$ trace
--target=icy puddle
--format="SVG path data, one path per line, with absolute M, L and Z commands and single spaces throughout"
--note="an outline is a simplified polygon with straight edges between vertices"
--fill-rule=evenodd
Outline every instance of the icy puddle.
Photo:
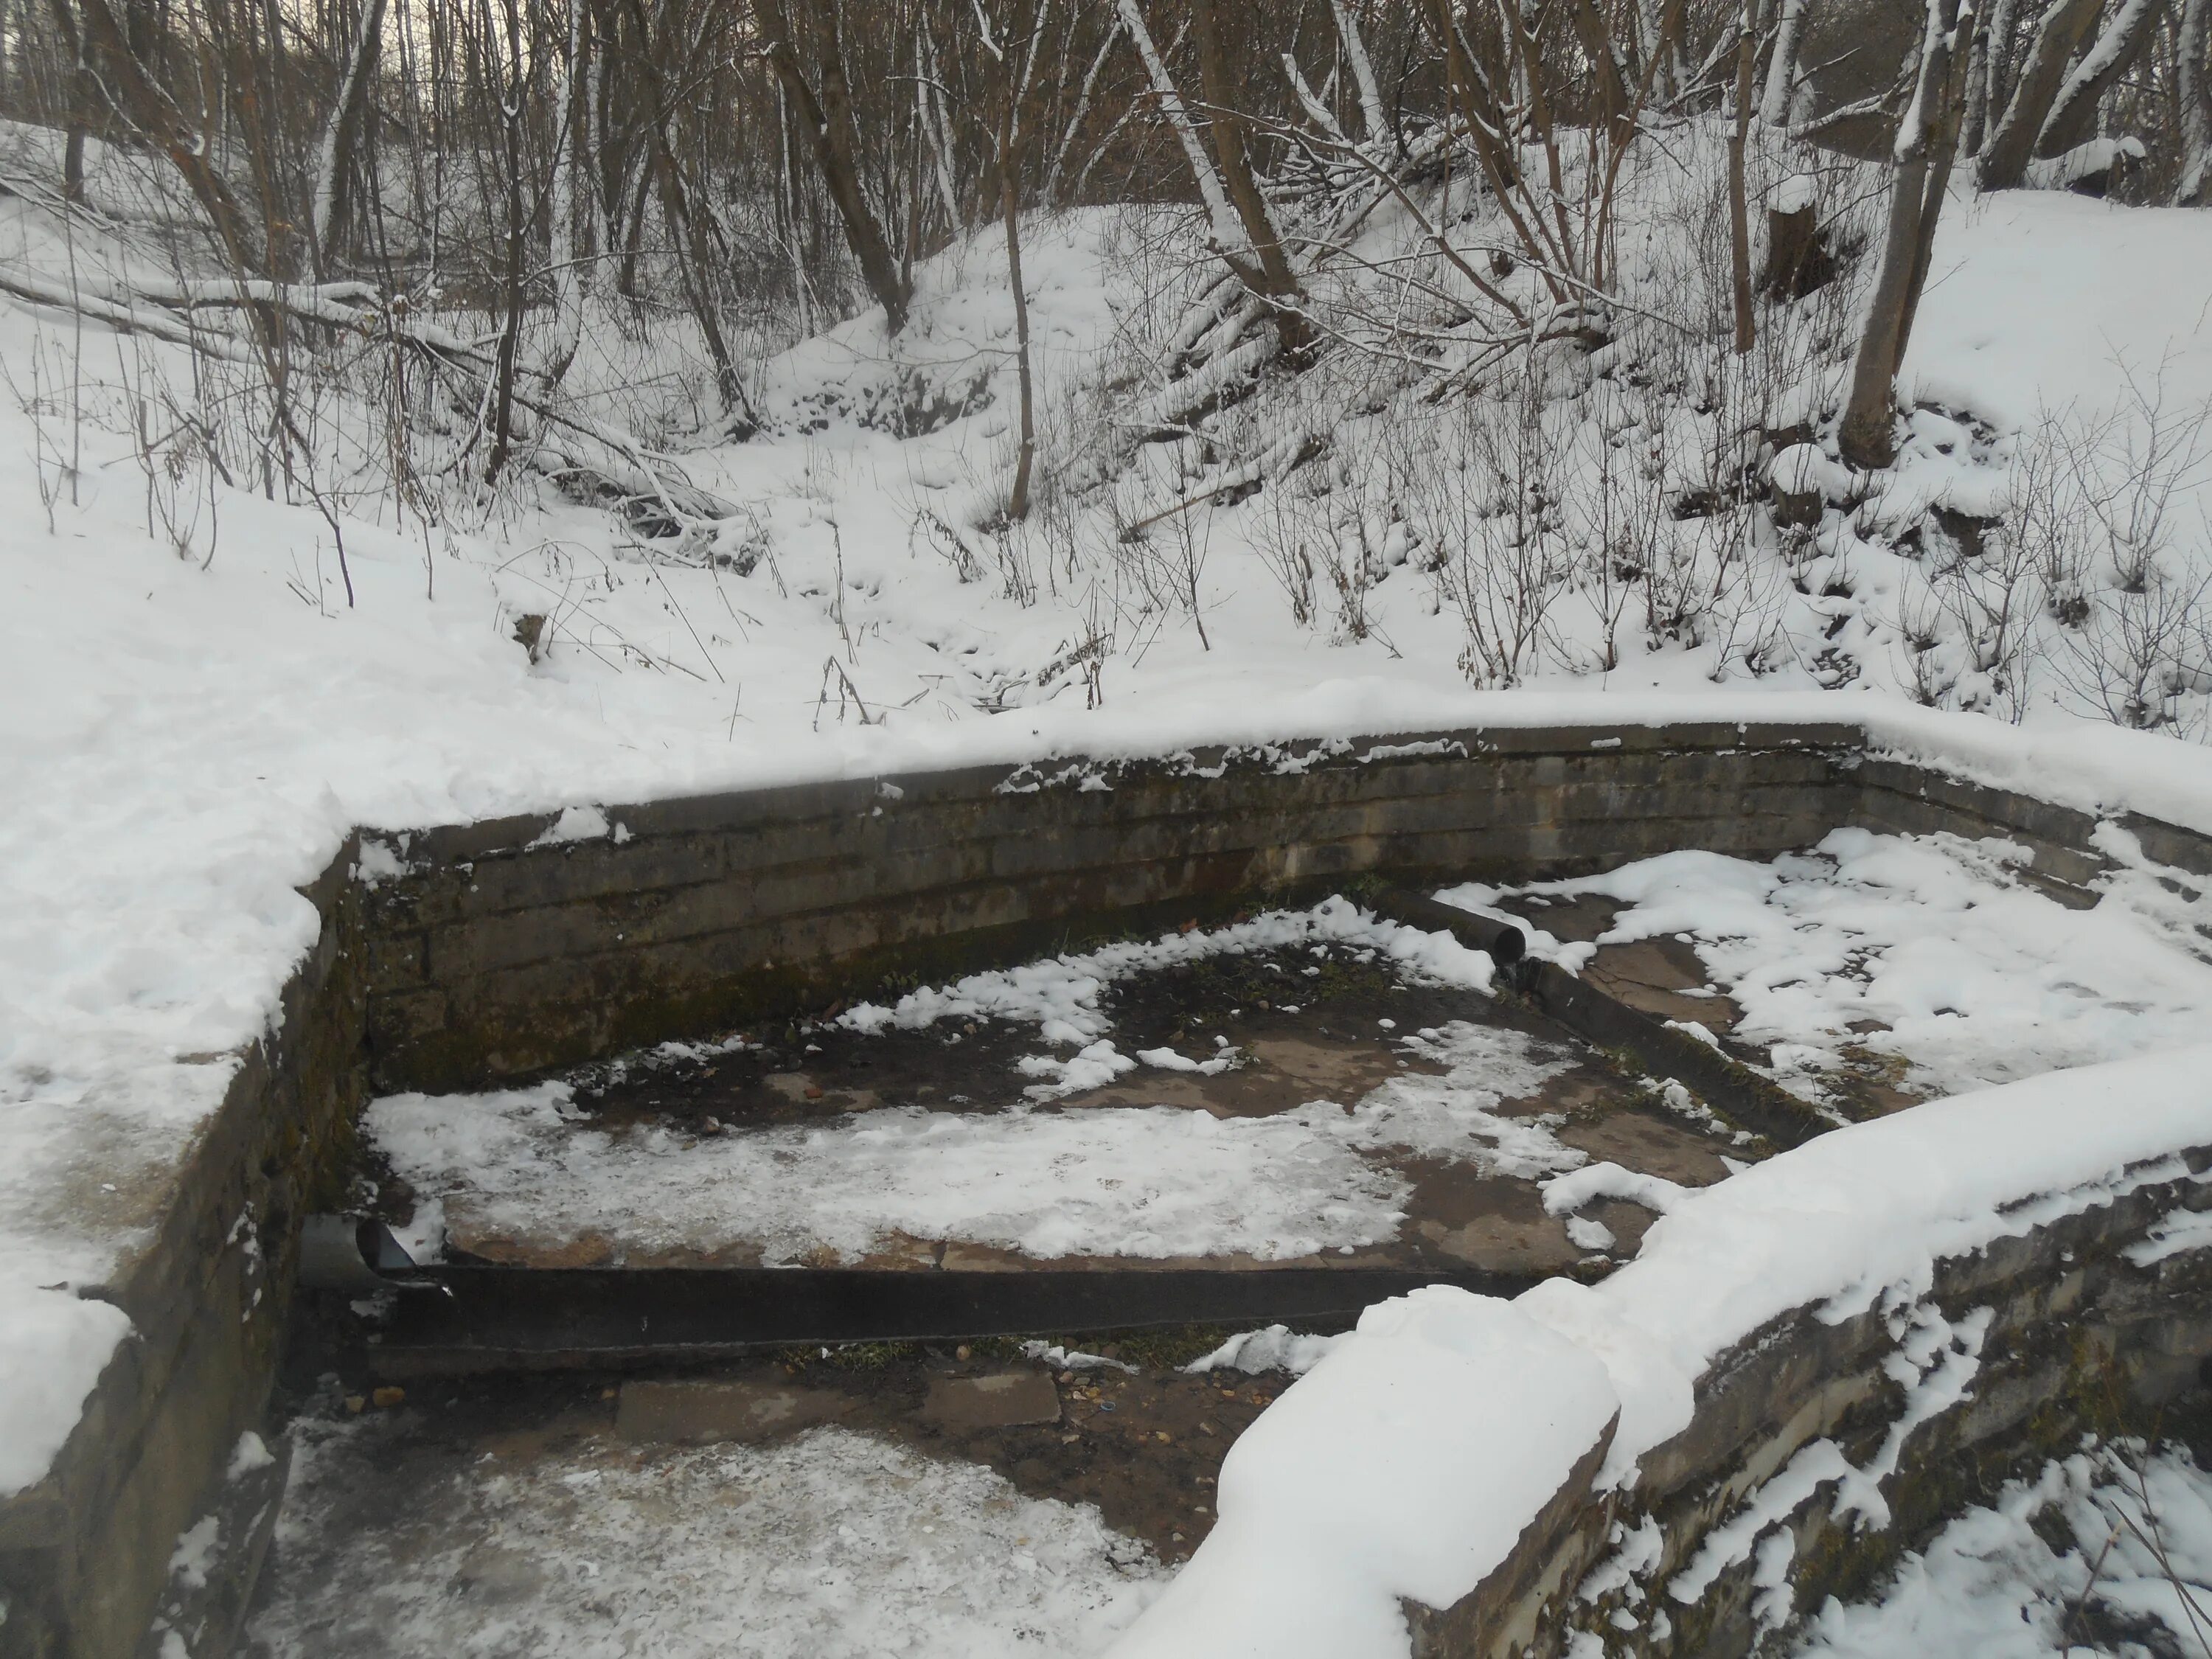
M 1490 995 L 1488 957 L 1334 902 L 1059 958 L 853 1008 L 818 1025 L 659 1053 L 522 1091 L 380 1100 L 367 1115 L 392 1218 L 461 1257 L 526 1265 L 788 1265 L 962 1268 L 1021 1265 L 1329 1265 L 1465 1268 L 1536 1274 L 1577 1264 L 1597 1238 L 1629 1255 L 1650 1218 L 1630 1203 L 1596 1205 L 1577 1227 L 1544 1212 L 1539 1183 L 1597 1159 L 1694 1186 L 1723 1177 L 1737 1142 L 1656 1103 L 1656 1097 Z
M 1445 902 L 1522 918 L 1532 930 L 1532 951 L 1569 966 L 1626 1003 L 1706 1033 L 1793 1091 L 1852 1118 L 2057 1069 L 2144 1054 L 2199 1040 L 2212 1011 L 2212 971 L 2186 902 L 2129 871 L 2089 910 L 2068 908 L 2031 884 L 2027 850 L 2002 840 L 1896 836 L 1848 829 L 1833 831 L 1813 851 L 1760 864 L 1694 850 L 1661 855 L 1594 878 L 1499 888 L 1471 884 L 1437 894 Z
M 656 1659 L 839 1659 L 890 1654 L 958 1659 L 1093 1655 L 1133 1620 L 1164 1581 L 1165 1568 L 1144 1544 L 1108 1527 L 1095 1506 L 1027 1496 L 981 1462 L 934 1456 L 876 1434 L 823 1425 L 777 1443 L 684 1445 L 625 1440 L 609 1403 L 515 1413 L 523 1422 L 497 1427 L 485 1409 L 402 1409 L 296 1422 L 295 1464 L 244 1650 L 259 1659 L 585 1659 L 651 1654 Z

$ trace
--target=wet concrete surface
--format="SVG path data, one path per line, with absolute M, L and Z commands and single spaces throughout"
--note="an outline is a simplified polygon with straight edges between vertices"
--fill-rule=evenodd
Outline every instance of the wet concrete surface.
M 1146 1068 L 1038 1107 L 1025 1103 L 1020 1059 L 1048 1049 L 1033 1023 L 971 1018 L 866 1035 L 826 1022 L 747 1035 L 744 1044 L 714 1054 L 641 1059 L 578 1074 L 577 1103 L 584 1126 L 619 1130 L 647 1127 L 722 1143 L 761 1128 L 802 1124 L 831 1127 L 857 1114 L 897 1103 L 947 1114 L 987 1114 L 1014 1108 L 1067 1114 L 1161 1105 L 1236 1121 L 1267 1118 L 1323 1101 L 1349 1106 L 1400 1078 L 1440 1075 L 1447 1067 L 1407 1048 L 1407 1036 L 1459 1021 L 1522 1035 L 1527 1053 L 1557 1068 L 1532 1091 L 1495 1106 L 1498 1116 L 1540 1125 L 1564 1146 L 1685 1185 L 1705 1185 L 1727 1174 L 1721 1155 L 1751 1156 L 1726 1130 L 1667 1111 L 1646 1084 L 1504 997 L 1398 981 L 1385 964 L 1340 949 L 1318 960 L 1305 950 L 1222 956 L 1138 975 L 1111 987 L 1103 1003 L 1122 1054 L 1164 1046 L 1187 1055 L 1234 1049 L 1243 1063 L 1213 1075 Z M 1224 1250 L 1208 1255 L 1056 1255 L 1053 1267 L 1356 1267 L 1530 1274 L 1609 1266 L 1571 1242 L 1564 1218 L 1544 1213 L 1536 1178 L 1504 1172 L 1476 1142 L 1461 1157 L 1377 1147 L 1369 1159 L 1411 1188 L 1396 1235 L 1368 1246 L 1286 1260 Z M 751 1265 L 763 1258 L 741 1238 L 719 1241 L 713 1251 L 647 1251 L 624 1243 L 620 1223 L 554 1237 L 477 1223 L 464 1195 L 446 1201 L 449 1249 L 457 1259 L 533 1267 Z M 863 1258 L 811 1262 L 883 1268 L 1018 1271 L 1035 1262 L 1011 1249 L 955 1235 L 932 1238 L 884 1235 Z M 1590 1212 L 1616 1235 L 1613 1261 L 1631 1255 L 1650 1217 L 1617 1201 Z M 1611 981 L 1647 1006 L 1660 983 L 1688 978 L 1670 940 L 1640 981 Z M 403 1214 L 416 1195 L 387 1180 L 383 1200 Z M 1701 1012 L 1724 1027 L 1733 1008 L 1708 998 Z M 1543 925 L 1566 921 L 1553 906 Z
M 1121 1364 L 1076 1367 L 1023 1358 L 1019 1344 L 1002 1339 L 957 1347 L 903 1344 L 790 1352 L 663 1377 L 585 1376 L 458 1379 L 379 1391 L 375 1404 L 364 1381 L 323 1370 L 319 1386 L 294 1402 L 311 1415 L 383 1417 L 385 1434 L 375 1487 L 349 1497 L 343 1526 L 376 1529 L 409 1509 L 414 1491 L 477 1466 L 508 1472 L 580 1449 L 780 1444 L 825 1425 L 895 1442 L 933 1459 L 988 1465 L 1025 1496 L 1097 1504 L 1109 1527 L 1146 1543 L 1164 1563 L 1183 1560 L 1212 1527 L 1214 1487 L 1229 1446 L 1293 1379 L 1285 1373 L 1185 1372 L 1177 1368 L 1231 1334 L 1213 1328 L 1137 1334 L 1092 1343 L 1092 1358 L 1125 1356 Z M 295 1352 L 292 1371 L 343 1363 L 335 1352 Z
M 1686 937 L 1664 936 L 1601 945 L 1578 971 L 1584 980 L 1626 1006 L 1663 1020 L 1703 1026 L 1734 1058 L 1757 1067 L 1767 1064 L 1765 1047 L 1741 1040 L 1737 1031 L 1744 1016 L 1739 1004 L 1713 984 L 1710 972 L 1693 943 Z M 1838 1048 L 1842 1066 L 1822 1079 L 1826 1102 L 1854 1121 L 1893 1112 L 1931 1097 L 1902 1086 L 1908 1066 L 1902 1059 L 1853 1043 Z M 1624 905 L 1601 896 L 1584 895 L 1565 899 L 1525 894 L 1513 896 L 1504 908 L 1566 943 L 1591 943 L 1610 930 Z M 1865 1019 L 1850 1029 L 1863 1036 L 1888 1029 L 1879 1022 Z

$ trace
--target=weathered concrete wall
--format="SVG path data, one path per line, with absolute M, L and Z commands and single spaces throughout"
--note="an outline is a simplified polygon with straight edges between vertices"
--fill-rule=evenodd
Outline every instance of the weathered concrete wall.
M 1763 856 L 1809 843 L 1850 813 L 1854 728 L 1714 726 L 1466 732 L 1291 754 L 1204 755 L 1137 765 L 972 769 L 608 809 L 622 838 L 534 848 L 551 821 L 537 817 L 435 831 L 405 842 L 406 873 L 371 893 L 371 1063 L 378 1088 L 438 1090 L 556 1066 L 666 1037 L 786 1016 L 904 977 L 1014 959 L 1086 933 L 1234 908 L 1258 895 L 1287 898 L 1374 871 L 1527 877 L 1579 872 L 1684 847 Z
M 336 1199 L 335 1183 L 365 1091 L 362 910 L 351 844 L 309 893 L 325 919 L 318 946 L 287 986 L 276 1033 L 246 1052 L 221 1108 L 204 1127 L 171 1185 L 147 1198 L 145 1241 L 130 1252 L 110 1284 L 86 1293 L 121 1306 L 134 1326 L 87 1401 L 82 1419 L 44 1481 L 0 1504 L 1 1656 L 112 1659 L 138 1653 L 180 1533 L 209 1510 L 240 1432 L 261 1427 L 288 1312 L 301 1216 Z
M 2010 836 L 2036 848 L 2038 872 L 2077 902 L 2102 865 L 2084 816 L 1862 756 L 1857 727 L 1705 726 L 1470 732 L 1123 764 L 962 770 L 607 809 L 617 833 L 599 840 L 545 844 L 546 817 L 385 836 L 405 867 L 364 883 L 350 844 L 311 893 L 325 919 L 319 946 L 288 988 L 279 1029 L 252 1053 L 173 1182 L 145 1200 L 148 1242 L 102 1293 L 129 1311 L 137 1333 L 108 1368 L 50 1479 L 0 1505 L 0 1654 L 118 1658 L 133 1651 L 163 1583 L 174 1538 L 210 1504 L 230 1446 L 264 1410 L 290 1285 L 299 1218 L 342 1158 L 367 1089 L 459 1087 L 799 1012 L 899 981 L 1012 960 L 1073 938 L 1310 895 L 1369 872 L 1525 878 L 1585 872 L 1684 847 L 1762 856 L 1812 843 L 1836 824 Z M 2212 845 L 2185 830 L 2129 819 L 2150 856 L 2188 872 L 2212 872 Z M 1531 1541 L 1530 1583 L 1556 1583 L 1574 1560 L 1546 1537 Z M 1572 1538 L 1590 1517 L 1563 1504 Z
M 1883 1368 L 1901 1346 L 1880 1308 L 1832 1325 L 1809 1308 L 1762 1327 L 1714 1364 L 1698 1383 L 1692 1426 L 1646 1455 L 1632 1493 L 1592 1497 L 1587 1477 L 1570 1477 L 1556 1501 L 1532 1522 L 1510 1559 L 1477 1590 L 1448 1611 L 1410 1608 L 1420 1659 L 1553 1659 L 1579 1629 L 1602 1636 L 1607 1653 L 1729 1659 L 1787 1639 L 1756 1616 L 1755 1540 L 1689 1604 L 1667 1589 L 1709 1538 L 1809 1443 L 1826 1437 L 1858 1468 L 1872 1464 L 1900 1414 L 1905 1390 Z M 1869 1529 L 1838 1510 L 1838 1486 L 1830 1482 L 1786 1514 L 1796 1551 L 1789 1575 L 1798 1613 L 1870 1592 L 1905 1549 L 1918 1547 L 1965 1504 L 1990 1499 L 2004 1480 L 2075 1449 L 2082 1431 L 2142 1431 L 2163 1405 L 2206 1386 L 2212 1361 L 2212 1249 L 2199 1248 L 2139 1267 L 2124 1254 L 2158 1220 L 2180 1208 L 2212 1209 L 2212 1182 L 2169 1179 L 1941 1264 L 1928 1303 L 1954 1325 L 1984 1307 L 1993 1310 L 1967 1400 L 1921 1425 L 1903 1441 L 1898 1474 L 1881 1486 L 1893 1513 L 1887 1527 Z M 1656 1561 L 1585 1600 L 1583 1584 L 1613 1552 L 1617 1527 L 1632 1532 L 1656 1520 L 1662 1542 Z M 2185 1155 L 2192 1171 L 2212 1170 L 2210 1145 Z

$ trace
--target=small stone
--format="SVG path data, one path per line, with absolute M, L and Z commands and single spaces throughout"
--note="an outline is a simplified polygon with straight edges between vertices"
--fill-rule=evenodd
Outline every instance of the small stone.
M 404 1389 L 398 1386 L 386 1386 L 375 1389 L 372 1393 L 371 1401 L 379 1410 L 392 1407 L 403 1403 L 406 1396 Z
M 1158 1441 L 1163 1443 L 1170 1443 L 1172 1440 L 1172 1435 L 1165 1430 L 1155 1431 L 1155 1437 Z
M 1218 1431 L 1209 1421 L 1202 1420 L 1196 1425 L 1198 1432 L 1210 1437 L 1215 1437 Z

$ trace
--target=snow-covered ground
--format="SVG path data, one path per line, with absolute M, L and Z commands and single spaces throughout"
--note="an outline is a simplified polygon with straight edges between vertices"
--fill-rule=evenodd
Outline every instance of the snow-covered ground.
M 2197 902 L 2124 872 L 2094 909 L 2070 909 L 2028 884 L 2029 849 L 1996 839 L 1887 836 L 1848 827 L 1833 831 L 1812 850 L 1759 863 L 1692 850 L 1640 860 L 1595 877 L 1504 889 L 1470 884 L 1438 893 L 1443 901 L 1491 910 L 1516 896 L 1607 897 L 1623 907 L 1596 940 L 1564 944 L 1542 931 L 1543 909 L 1514 906 L 1532 923 L 1535 951 L 1577 966 L 1605 946 L 1662 937 L 1687 939 L 1743 1016 L 1731 1035 L 1766 1049 L 1780 1079 L 1820 1099 L 1823 1077 L 1849 1068 L 1848 1048 L 1902 1061 L 1904 1085 L 1921 1096 L 1959 1093 L 2052 1070 L 2183 1046 L 2196 1038 L 2212 1005 L 2212 967 L 2205 961 Z
M 2124 1659 L 2144 1653 L 2199 1653 L 2212 1643 L 2212 1478 L 2185 1449 L 2125 1443 L 2096 1447 L 2047 1465 L 2033 1480 L 2008 1482 L 1993 1504 L 1972 1508 L 1948 1523 L 1924 1550 L 1908 1555 L 1879 1596 L 1846 1606 L 1832 1599 L 1814 1615 L 1796 1659 L 1886 1659 L 1906 1654 L 1973 1656 L 1973 1659 L 2051 1659 L 2093 1655 Z
M 2039 703 L 2028 728 L 1913 708 L 1889 695 L 1900 673 L 1873 667 L 1844 694 L 1818 693 L 1799 653 L 1762 677 L 1719 641 L 1663 640 L 1602 674 L 1540 676 L 1534 692 L 1474 693 L 1459 667 L 1465 629 L 1404 566 L 1367 594 L 1372 624 L 1358 634 L 1296 622 L 1263 550 L 1268 497 L 1176 517 L 1158 551 L 1187 561 L 1194 603 L 1115 611 L 1096 552 L 1115 518 L 1160 507 L 1180 475 L 1133 471 L 1115 505 L 1040 514 L 1035 533 L 997 541 L 975 526 L 1010 453 L 1003 396 L 916 438 L 853 420 L 911 375 L 935 388 L 1006 372 L 1005 281 L 981 243 L 931 264 L 897 362 L 866 317 L 769 367 L 763 399 L 791 417 L 776 436 L 685 457 L 695 479 L 744 509 L 709 548 L 646 549 L 599 514 L 513 483 L 495 502 L 452 501 L 435 523 L 349 481 L 378 433 L 340 389 L 296 412 L 329 442 L 292 500 L 250 473 L 222 483 L 185 423 L 197 373 L 177 348 L 12 304 L 0 313 L 0 1389 L 12 1431 L 0 1443 L 0 1496 L 40 1478 L 126 1324 L 114 1308 L 76 1297 L 146 1241 L 170 1178 L 273 1012 L 318 923 L 300 894 L 357 824 L 400 828 L 586 803 L 1057 754 L 1151 755 L 1198 743 L 1386 733 L 1448 726 L 1690 718 L 1861 719 L 1882 743 L 1996 780 L 2212 828 L 2212 757 L 2162 738 L 2076 725 Z M 2177 396 L 2212 386 L 2196 297 L 2212 260 L 2212 219 L 2025 197 L 1948 219 L 1914 356 L 1957 403 L 2004 419 L 2032 385 L 2047 403 L 2112 395 L 2100 338 L 2140 359 L 2169 344 Z M 1081 446 L 1074 397 L 1134 314 L 1125 286 L 1147 281 L 1127 218 L 1092 211 L 1034 226 L 1028 251 L 1046 397 L 1047 472 Z M 47 209 L 23 196 L 0 199 L 0 252 L 50 275 L 98 251 L 58 240 Z M 608 384 L 652 351 L 608 322 L 578 375 Z M 2063 246 L 2067 284 L 2047 294 L 2022 275 L 2023 247 Z M 1093 710 L 1067 653 L 1110 633 Z M 549 647 L 534 664 L 513 636 L 520 615 L 549 616 Z M 1861 642 L 1880 635 L 1882 581 L 1869 577 Z M 1817 580 L 1790 626 L 1824 630 Z M 1986 349 L 1937 349 L 1982 318 Z M 222 366 L 200 365 L 198 383 L 226 396 Z
M 539 1659 L 543 1656 L 774 1659 L 1006 1659 L 1095 1654 L 1156 1595 L 1164 1571 L 1143 1545 L 1108 1529 L 1093 1507 L 1024 1498 L 987 1467 L 939 1461 L 844 1429 L 824 1428 L 770 1447 L 631 1448 L 602 1438 L 459 1448 L 410 1443 L 390 1416 L 301 1423 L 262 1606 L 246 1632 L 246 1650 L 262 1659 Z

